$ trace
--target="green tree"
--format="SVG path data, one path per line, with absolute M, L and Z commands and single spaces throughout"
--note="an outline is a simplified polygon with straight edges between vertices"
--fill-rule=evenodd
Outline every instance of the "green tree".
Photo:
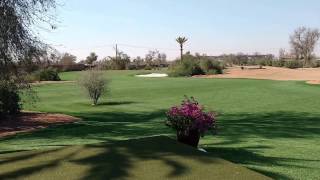
M 119 70 L 123 70 L 128 69 L 128 67 L 130 63 L 130 57 L 125 53 L 121 51 L 119 52 L 118 53 L 118 57 L 108 57 L 110 58 L 109 62 L 110 66 L 110 69 Z
M 87 64 L 91 64 L 92 65 L 96 60 L 97 62 L 98 56 L 95 54 L 97 53 L 91 52 L 89 56 L 86 58 L 86 62 Z
M 52 15 L 48 15 L 50 10 L 55 8 L 56 4 L 55 0 L 1 0 L 0 3 L 0 93 L 0 115 L 13 114 L 18 113 L 21 105 L 19 94 L 25 89 L 30 89 L 30 86 L 24 80 L 24 73 L 17 65 L 29 57 L 36 56 L 40 56 L 47 46 L 40 41 L 35 35 L 34 28 L 34 24 L 45 24 L 54 29 Z
M 181 62 L 183 59 L 183 52 L 184 48 L 183 50 L 184 44 L 189 40 L 185 37 L 178 37 L 176 40 L 176 41 L 180 46 L 180 52 Z

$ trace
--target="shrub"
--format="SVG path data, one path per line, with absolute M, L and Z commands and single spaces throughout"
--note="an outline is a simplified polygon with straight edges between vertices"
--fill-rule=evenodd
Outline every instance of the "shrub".
M 223 70 L 224 68 L 222 64 L 220 62 L 214 61 L 212 64 L 212 68 L 211 71 L 212 69 L 215 73 L 216 74 L 223 74 Z
M 170 110 L 166 113 L 167 117 L 166 126 L 167 124 L 170 128 L 171 127 L 177 131 L 177 134 L 188 134 L 191 130 L 195 130 L 197 131 L 203 136 L 205 132 L 211 129 L 215 129 L 216 123 L 214 114 L 210 112 L 204 112 L 204 109 L 193 97 L 190 99 L 186 97 L 182 102 L 183 103 L 179 106 L 175 106 L 169 109 Z
M 35 81 L 40 81 L 40 79 L 38 73 L 34 72 L 34 73 L 26 75 L 26 81 L 30 83 L 37 82 Z
M 189 76 L 205 74 L 201 68 L 200 67 L 198 62 L 192 59 L 185 59 L 181 62 L 178 62 L 174 65 L 171 67 L 170 71 L 169 76 L 175 77 L 184 76 Z
M 264 66 L 272 66 L 273 59 L 272 61 L 271 57 L 270 59 L 263 58 L 259 58 L 257 59 L 253 59 L 251 64 L 249 65 L 259 65 L 259 69 L 260 67 L 262 68 Z
M 61 80 L 59 76 L 58 71 L 54 69 L 46 69 L 41 71 L 40 72 L 40 80 L 43 81 L 59 81 Z
M 223 74 L 223 71 L 220 69 L 213 69 L 209 70 L 206 74 L 208 75 L 212 75 Z
M 19 112 L 21 108 L 21 100 L 19 94 L 19 88 L 17 84 L 12 80 L 0 80 L 0 117 L 3 117 L 7 115 L 15 114 Z
M 146 65 L 144 69 L 145 70 L 152 70 L 152 67 L 150 65 Z
M 303 63 L 299 61 L 295 60 L 289 60 L 291 61 L 286 61 L 284 64 L 285 67 L 288 68 L 292 69 L 301 68 L 303 67 Z
M 79 83 L 84 89 L 92 101 L 92 105 L 97 105 L 100 98 L 105 92 L 108 84 L 108 82 L 104 77 L 102 72 L 95 70 L 90 70 L 88 71 L 87 71 L 82 75 L 78 81 L 79 81 Z
M 173 77 L 182 76 L 191 76 L 195 75 L 212 74 L 222 74 L 226 64 L 215 60 L 210 59 L 207 57 L 198 55 L 194 56 L 189 53 L 187 53 L 182 61 L 180 60 L 171 65 L 170 70 L 169 76 L 175 76 Z
M 58 71 L 55 69 L 50 68 L 46 69 L 44 69 L 34 72 L 31 76 L 30 78 L 29 76 L 29 81 L 59 81 L 61 80 L 59 76 Z
M 215 74 L 223 74 L 223 66 L 220 62 L 214 61 L 207 59 L 203 59 L 205 60 L 199 60 L 201 61 L 200 64 L 201 69 L 208 75 Z
M 203 60 L 199 60 L 202 62 L 200 62 L 200 66 L 203 71 L 207 73 L 208 71 L 213 69 L 213 64 L 211 60 L 207 59 Z
M 320 61 L 313 61 L 312 63 L 312 67 L 315 68 L 316 68 L 320 67 Z
M 285 63 L 285 61 L 283 60 L 273 60 L 271 66 L 276 67 L 283 67 Z

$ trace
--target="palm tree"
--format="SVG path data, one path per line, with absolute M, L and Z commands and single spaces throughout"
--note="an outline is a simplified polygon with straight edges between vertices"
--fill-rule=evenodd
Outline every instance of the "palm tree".
M 189 40 L 185 37 L 178 37 L 176 40 L 178 44 L 179 42 L 181 54 L 181 62 L 183 59 L 183 48 L 184 44 Z

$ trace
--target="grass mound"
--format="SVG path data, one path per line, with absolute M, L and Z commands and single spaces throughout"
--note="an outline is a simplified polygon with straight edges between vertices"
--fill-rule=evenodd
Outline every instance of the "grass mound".
M 209 154 L 203 153 L 192 148 L 178 143 L 174 140 L 164 136 L 146 138 L 121 141 L 115 141 L 101 144 L 77 146 L 70 146 L 58 149 L 42 151 L 27 151 L 0 155 L 0 179 L 165 179 L 169 178 L 176 179 L 269 179 L 262 175 Z

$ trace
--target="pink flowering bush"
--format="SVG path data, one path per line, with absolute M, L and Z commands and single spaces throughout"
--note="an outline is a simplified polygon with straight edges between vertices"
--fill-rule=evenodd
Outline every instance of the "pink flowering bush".
M 216 126 L 216 122 L 215 115 L 211 112 L 204 112 L 204 109 L 193 97 L 189 98 L 186 97 L 185 100 L 183 100 L 181 105 L 172 107 L 169 110 L 166 114 L 167 115 L 167 119 L 166 124 L 171 127 L 178 131 L 176 133 L 181 134 L 188 135 L 189 132 L 195 130 L 197 131 L 203 136 L 206 131 L 210 130 L 214 130 Z

